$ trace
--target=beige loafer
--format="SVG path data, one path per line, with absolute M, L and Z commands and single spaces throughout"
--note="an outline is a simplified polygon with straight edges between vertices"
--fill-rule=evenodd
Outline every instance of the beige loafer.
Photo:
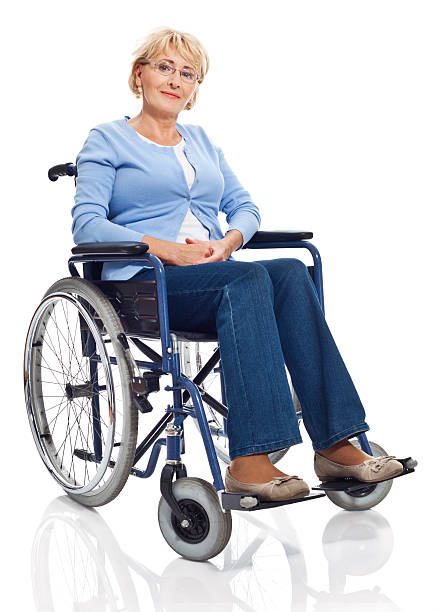
M 250 494 L 258 494 L 261 501 L 281 501 L 298 497 L 304 497 L 309 494 L 310 488 L 304 480 L 295 475 L 289 476 L 273 477 L 273 479 L 265 483 L 247 483 L 236 480 L 230 473 L 229 467 L 227 467 L 225 475 L 225 488 L 226 492 L 240 492 Z
M 357 465 L 348 466 L 334 462 L 321 455 L 316 451 L 314 458 L 314 470 L 318 478 L 323 482 L 349 477 L 364 482 L 374 482 L 393 477 L 399 474 L 404 470 L 404 466 L 396 460 L 396 456 L 391 456 L 385 455 L 369 459 Z

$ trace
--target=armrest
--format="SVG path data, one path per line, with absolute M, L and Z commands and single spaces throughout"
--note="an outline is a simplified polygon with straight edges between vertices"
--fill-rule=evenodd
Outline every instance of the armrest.
M 147 252 L 149 245 L 143 242 L 125 241 L 119 242 L 84 243 L 76 246 L 71 249 L 72 254 L 77 255 L 138 255 Z
M 241 248 L 245 248 L 249 245 L 265 242 L 279 242 L 277 243 L 305 240 L 313 238 L 313 232 L 301 231 L 285 231 L 281 230 L 279 231 L 257 231 L 249 241 Z

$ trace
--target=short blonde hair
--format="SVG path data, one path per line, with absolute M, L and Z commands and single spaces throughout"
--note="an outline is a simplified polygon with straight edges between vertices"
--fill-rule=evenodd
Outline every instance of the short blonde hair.
M 133 52 L 134 58 L 130 75 L 128 82 L 131 90 L 137 98 L 141 98 L 141 89 L 136 84 L 136 69 L 138 65 L 145 60 L 155 60 L 166 48 L 173 47 L 186 60 L 190 62 L 195 68 L 199 77 L 199 83 L 203 82 L 209 68 L 209 58 L 206 50 L 197 38 L 191 34 L 171 29 L 167 27 L 159 27 L 149 33 L 137 49 Z M 198 87 L 194 94 L 183 110 L 189 110 L 195 105 L 198 93 Z

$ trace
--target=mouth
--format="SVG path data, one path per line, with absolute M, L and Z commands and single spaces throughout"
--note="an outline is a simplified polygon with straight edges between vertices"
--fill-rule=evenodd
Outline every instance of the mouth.
M 161 93 L 167 96 L 173 98 L 177 98 L 177 100 L 180 96 L 173 94 L 169 92 L 167 92 L 161 91 Z

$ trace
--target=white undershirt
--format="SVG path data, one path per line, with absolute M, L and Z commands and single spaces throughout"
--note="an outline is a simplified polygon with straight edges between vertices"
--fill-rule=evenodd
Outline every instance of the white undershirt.
M 189 208 L 180 228 L 179 234 L 176 239 L 176 242 L 185 243 L 185 238 L 188 237 L 194 239 L 204 240 L 208 241 L 210 237 L 209 230 L 201 224 L 201 223 Z M 194 169 L 188 160 L 184 152 L 185 142 L 183 136 L 181 140 L 178 144 L 172 146 L 177 157 L 183 169 L 188 187 L 190 190 L 194 180 L 195 174 Z M 161 145 L 150 140 L 137 132 L 140 138 L 157 146 L 161 147 L 170 146 L 165 145 Z

